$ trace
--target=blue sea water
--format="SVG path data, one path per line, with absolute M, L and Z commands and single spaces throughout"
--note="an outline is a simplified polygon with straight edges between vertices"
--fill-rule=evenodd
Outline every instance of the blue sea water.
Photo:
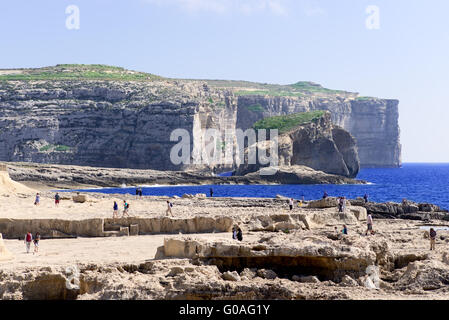
M 400 202 L 405 198 L 412 201 L 434 203 L 445 209 L 449 209 L 449 164 L 405 163 L 402 168 L 378 168 L 362 169 L 357 178 L 368 181 L 370 185 L 213 185 L 191 186 L 155 186 L 142 188 L 144 195 L 150 195 L 181 196 L 186 193 L 192 194 L 201 193 L 208 194 L 211 187 L 216 197 L 274 197 L 278 194 L 298 199 L 304 196 L 305 200 L 319 199 L 325 190 L 330 196 L 345 196 L 349 198 L 362 197 L 366 193 L 371 201 L 382 202 L 390 201 Z M 78 191 L 89 192 L 135 194 L 135 187 L 129 188 L 82 189 Z

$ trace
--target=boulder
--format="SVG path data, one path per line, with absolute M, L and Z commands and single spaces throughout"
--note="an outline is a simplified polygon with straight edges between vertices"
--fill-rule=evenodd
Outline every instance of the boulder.
M 349 211 L 355 216 L 357 220 L 361 221 L 365 221 L 367 218 L 367 212 L 366 208 L 359 206 L 351 206 L 347 208 L 349 209 Z
M 244 269 L 240 274 L 240 275 L 242 278 L 245 277 L 249 279 L 250 280 L 256 277 L 256 273 L 257 269 L 251 268 L 244 268 Z
M 72 198 L 75 203 L 83 203 L 87 201 L 87 197 L 86 195 L 76 194 L 78 195 L 74 195 Z
M 310 208 L 328 208 L 337 207 L 338 205 L 338 199 L 335 197 L 328 197 L 323 199 L 311 201 L 310 200 L 307 207 Z
M 172 267 L 168 275 L 169 276 L 174 276 L 184 273 L 184 268 L 177 266 L 173 267 Z
M 349 276 L 348 275 L 344 275 L 346 276 L 343 276 L 342 280 L 340 284 L 340 285 L 348 287 L 352 287 L 360 285 L 358 283 L 358 282 Z
M 257 270 L 257 276 L 258 276 L 265 279 L 275 279 L 277 278 L 277 274 L 273 271 L 268 269 L 261 269 Z
M 224 273 L 223 272 L 222 279 L 228 281 L 241 281 L 240 275 L 235 271 L 232 272 L 228 271 Z
M 300 276 L 298 280 L 296 280 L 302 283 L 320 283 L 320 280 L 315 276 Z

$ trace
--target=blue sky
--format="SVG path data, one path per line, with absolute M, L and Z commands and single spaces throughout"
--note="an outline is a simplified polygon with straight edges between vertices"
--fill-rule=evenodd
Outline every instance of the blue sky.
M 118 1 L 96 0 L 0 1 L 0 68 L 37 67 L 66 63 L 97 63 L 115 65 L 170 77 L 243 80 L 286 84 L 304 80 L 317 82 L 329 88 L 356 91 L 363 95 L 399 99 L 401 135 L 404 162 L 449 162 L 449 148 L 445 146 L 448 112 L 449 62 L 449 23 L 447 19 L 449 0 L 233 0 L 136 0 Z M 66 29 L 66 7 L 75 4 L 80 10 L 80 30 Z M 370 4 L 379 7 L 380 29 L 370 30 L 364 25 L 368 15 L 366 9 Z

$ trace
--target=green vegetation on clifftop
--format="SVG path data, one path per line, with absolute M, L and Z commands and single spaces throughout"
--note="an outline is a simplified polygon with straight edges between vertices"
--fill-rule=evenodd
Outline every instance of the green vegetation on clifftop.
M 298 113 L 287 115 L 270 117 L 257 121 L 253 126 L 254 129 L 278 129 L 280 135 L 296 127 L 310 122 L 314 120 L 322 117 L 326 112 L 318 109 L 317 111 Z
M 91 65 L 77 64 L 61 64 L 51 67 L 46 67 L 34 69 L 27 69 L 7 70 L 3 75 L 0 71 L 0 81 L 3 80 L 9 81 L 20 80 L 28 81 L 37 80 L 102 80 L 125 81 L 150 81 L 162 78 L 152 74 L 127 70 L 123 68 L 119 67 L 96 64 Z

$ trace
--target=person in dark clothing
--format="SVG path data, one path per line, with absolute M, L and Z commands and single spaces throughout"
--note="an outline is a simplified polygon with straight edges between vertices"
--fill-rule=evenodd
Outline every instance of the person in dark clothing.
M 345 225 L 344 224 L 343 229 L 342 231 L 344 235 L 347 235 L 348 233 L 347 226 Z
M 430 250 L 435 250 L 435 246 L 436 236 L 437 235 L 436 231 L 432 228 L 430 228 L 429 237 L 430 235 L 430 246 L 431 244 Z
M 35 235 L 34 239 L 33 240 L 34 246 L 34 250 L 33 254 L 37 253 L 39 248 L 39 242 L 41 237 L 39 232 L 38 231 Z
M 343 212 L 343 198 L 341 197 L 339 197 L 338 207 L 338 211 L 339 213 Z
M 55 198 L 55 205 L 58 206 L 59 206 L 60 198 L 59 193 L 56 193 Z
M 324 191 L 323 198 L 324 199 L 328 197 L 328 195 L 326 191 Z
M 139 188 L 139 197 L 141 198 L 143 194 L 142 189 L 143 188 Z
M 243 239 L 242 232 L 241 228 L 238 228 L 237 231 L 237 239 L 238 241 L 242 241 Z
M 368 196 L 366 193 L 363 198 L 364 198 L 366 204 L 368 201 Z
M 213 197 L 213 190 L 214 189 L 210 188 L 210 197 Z

